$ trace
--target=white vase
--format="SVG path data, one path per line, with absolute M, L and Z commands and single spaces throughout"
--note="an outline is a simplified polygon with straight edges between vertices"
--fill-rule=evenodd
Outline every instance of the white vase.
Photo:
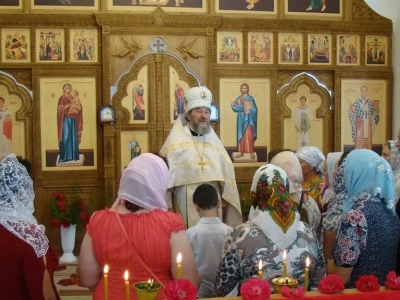
M 60 262 L 72 262 L 77 260 L 77 258 L 73 253 L 74 248 L 75 244 L 76 226 L 76 223 L 67 227 L 62 226 L 60 227 L 61 233 L 61 242 L 63 253 L 63 254 L 60 258 Z

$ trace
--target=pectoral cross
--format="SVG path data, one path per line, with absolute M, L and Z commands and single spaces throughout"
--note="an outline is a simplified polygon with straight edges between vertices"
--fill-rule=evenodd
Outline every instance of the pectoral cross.
M 200 157 L 200 162 L 198 162 L 198 165 L 202 166 L 201 167 L 201 171 L 203 175 L 204 173 L 204 165 L 207 165 L 205 164 L 207 163 L 203 162 L 203 157 Z

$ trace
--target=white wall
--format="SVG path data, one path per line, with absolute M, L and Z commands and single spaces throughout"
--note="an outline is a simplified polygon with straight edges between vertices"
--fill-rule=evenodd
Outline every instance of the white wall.
M 392 20 L 393 24 L 393 34 L 392 53 L 394 78 L 393 87 L 393 104 L 392 109 L 393 127 L 392 138 L 397 140 L 397 133 L 400 128 L 400 0 L 365 0 L 366 3 L 375 11 L 381 15 Z

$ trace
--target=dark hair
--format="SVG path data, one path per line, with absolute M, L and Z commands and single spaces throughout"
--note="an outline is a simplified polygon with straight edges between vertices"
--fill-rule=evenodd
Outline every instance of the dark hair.
M 32 170 L 31 163 L 26 159 L 22 159 L 18 158 L 19 163 L 23 165 L 26 169 L 29 175 L 30 177 L 31 175 L 31 168 Z
M 135 212 L 143 208 L 139 206 L 128 201 L 124 201 L 126 202 L 124 203 L 126 208 L 131 212 Z
M 272 162 L 270 161 L 278 154 L 282 152 L 288 151 L 291 152 L 295 152 L 292 150 L 287 148 L 283 149 L 285 148 L 279 148 L 272 150 L 268 153 L 267 158 L 268 162 Z
M 340 166 L 344 160 L 351 151 L 345 151 L 347 152 L 343 152 L 337 163 L 338 166 Z
M 197 187 L 193 195 L 193 202 L 198 205 L 201 209 L 210 209 L 215 208 L 218 204 L 218 195 L 216 190 L 212 185 L 208 184 L 201 184 L 201 185 Z

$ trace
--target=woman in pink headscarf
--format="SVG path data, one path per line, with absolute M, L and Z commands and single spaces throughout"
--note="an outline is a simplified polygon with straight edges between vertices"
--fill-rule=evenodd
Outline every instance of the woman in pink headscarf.
M 104 284 L 102 274 L 103 266 L 109 265 L 108 281 L 109 299 L 125 299 L 125 293 L 123 277 L 125 270 L 129 271 L 129 282 L 134 283 L 152 278 L 164 285 L 176 278 L 176 255 L 181 252 L 183 259 L 182 278 L 189 279 L 194 285 L 199 285 L 200 281 L 191 247 L 187 238 L 183 220 L 180 215 L 167 211 L 168 209 L 165 199 L 169 175 L 168 167 L 161 158 L 153 154 L 145 153 L 133 159 L 124 171 L 120 183 L 117 200 L 111 209 L 102 210 L 94 214 L 87 228 L 87 232 L 83 241 L 79 261 L 79 277 L 83 286 L 94 289 L 93 299 L 104 299 Z M 157 299 L 165 299 L 165 294 L 162 288 Z M 136 295 L 132 290 L 130 299 L 136 299 Z

